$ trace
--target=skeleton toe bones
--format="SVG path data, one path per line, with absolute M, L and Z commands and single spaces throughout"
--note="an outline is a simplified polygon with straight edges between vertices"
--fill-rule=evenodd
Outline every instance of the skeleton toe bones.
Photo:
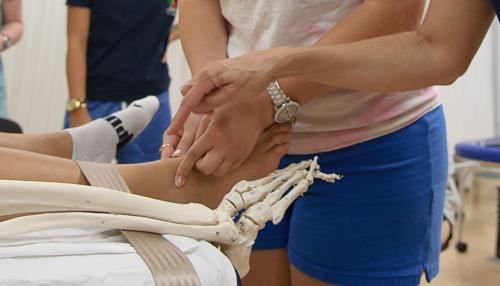
M 57 183 L 16 181 L 0 180 L 0 215 L 31 213 L 36 212 L 58 212 L 24 216 L 0 223 L 0 237 L 33 231 L 71 227 L 101 227 L 143 231 L 165 234 L 176 234 L 209 241 L 219 245 L 242 277 L 248 273 L 250 252 L 259 230 L 263 228 L 266 222 L 271 220 L 276 224 L 281 221 L 285 212 L 294 201 L 306 192 L 315 179 L 321 179 L 332 183 L 342 178 L 335 174 L 322 174 L 316 158 L 291 165 L 284 169 L 276 171 L 264 178 L 253 181 L 242 181 L 235 185 L 222 201 L 216 210 L 212 210 L 201 204 L 177 204 L 96 187 Z M 233 217 L 244 209 L 238 221 L 234 222 Z

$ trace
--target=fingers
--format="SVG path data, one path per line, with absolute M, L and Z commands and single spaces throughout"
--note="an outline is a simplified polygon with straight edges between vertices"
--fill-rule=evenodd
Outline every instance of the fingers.
M 280 158 L 286 155 L 289 149 L 289 144 L 287 143 L 285 144 L 281 144 L 276 146 L 273 150 L 274 154 Z
M 292 135 L 291 131 L 287 133 L 280 133 L 275 135 L 271 138 L 270 143 L 268 147 L 269 149 L 267 150 L 271 150 L 280 145 L 288 144 L 289 141 Z
M 238 167 L 232 162 L 228 160 L 224 160 L 215 171 L 214 174 L 214 175 L 219 177 L 223 176 L 228 173 L 232 170 Z
M 189 91 L 192 87 L 193 87 L 195 78 L 192 79 L 188 82 L 181 88 L 181 92 L 182 96 L 185 96 Z
M 184 126 L 182 138 L 181 136 L 180 141 L 177 145 L 175 151 L 172 155 L 172 157 L 179 157 L 185 154 L 185 153 L 192 145 L 195 139 L 195 136 L 199 127 L 202 118 L 198 115 L 192 114 L 187 120 Z
M 172 155 L 176 149 L 180 138 L 178 135 L 169 135 L 165 132 L 163 136 L 163 143 L 162 147 L 165 147 L 161 151 L 161 158 L 164 159 L 171 158 Z
M 196 162 L 201 158 L 210 150 L 211 146 L 211 141 L 205 136 L 201 136 L 200 140 L 196 141 L 192 147 L 188 151 L 178 167 L 175 177 L 175 186 L 182 187 L 185 183 L 189 174 L 195 165 Z
M 196 130 L 186 130 L 183 135 L 176 147 L 174 152 L 171 155 L 172 158 L 183 156 L 188 149 L 190 148 L 194 141 Z
M 187 87 L 183 91 L 187 90 L 178 110 L 171 124 L 172 129 L 174 132 L 179 129 L 196 106 L 200 103 L 204 96 L 208 94 L 217 88 L 212 78 L 208 74 L 208 72 L 206 72 L 200 75 L 191 88 Z
M 200 124 L 195 135 L 195 140 L 197 140 L 204 134 L 208 127 L 211 120 L 211 114 L 207 114 L 209 115 L 204 115 L 201 120 Z
M 190 114 L 200 103 L 205 97 L 215 90 L 222 87 L 224 84 L 223 78 L 221 75 L 225 68 L 224 66 L 215 64 L 202 71 L 187 84 L 182 89 L 182 93 L 184 97 L 178 110 L 171 124 L 172 132 L 177 132 L 182 126 Z
M 268 147 L 272 147 L 276 144 L 270 144 L 270 142 L 273 138 L 275 135 L 283 133 L 291 133 L 292 131 L 292 125 L 290 124 L 273 124 L 265 130 L 259 139 L 258 144 L 264 144 L 271 145 Z
M 210 112 L 217 108 L 229 103 L 237 98 L 231 90 L 230 86 L 224 86 L 210 93 L 204 97 L 201 101 L 193 110 L 194 112 L 199 113 L 205 113 Z
M 215 173 L 215 172 L 223 162 L 224 160 L 224 156 L 218 152 L 216 150 L 212 149 L 201 159 L 196 163 L 196 167 L 199 171 L 205 175 L 211 175 Z

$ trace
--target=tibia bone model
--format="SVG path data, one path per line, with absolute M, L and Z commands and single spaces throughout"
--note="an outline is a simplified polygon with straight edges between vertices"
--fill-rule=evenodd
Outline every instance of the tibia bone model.
M 174 234 L 212 242 L 219 245 L 242 277 L 248 273 L 250 253 L 259 230 L 263 228 L 268 220 L 276 224 L 280 222 L 285 212 L 294 201 L 306 192 L 316 178 L 333 183 L 342 177 L 335 174 L 325 174 L 320 172 L 317 157 L 312 160 L 304 161 L 273 173 L 264 178 L 253 181 L 241 181 L 225 196 L 216 210 L 212 210 L 201 204 L 179 204 L 162 201 L 140 196 L 97 187 L 58 183 L 17 181 L 0 180 L 0 215 L 46 212 L 42 214 L 29 215 L 0 222 L 0 238 L 28 232 L 61 228 L 80 227 L 99 227 L 152 232 L 162 234 Z M 245 210 L 235 223 L 233 219 L 241 210 Z
M 177 223 L 181 223 L 205 225 L 213 225 L 219 220 L 210 208 L 200 204 L 182 204 L 172 203 L 141 196 L 98 187 L 59 183 L 1 180 L 0 189 L 0 215 L 6 215 L 33 212 L 43 212 L 82 211 L 103 212 L 132 215 L 152 218 Z

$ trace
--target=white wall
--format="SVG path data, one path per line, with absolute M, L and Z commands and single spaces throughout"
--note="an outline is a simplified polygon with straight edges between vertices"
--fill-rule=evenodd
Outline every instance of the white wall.
M 5 72 L 7 81 L 8 105 L 10 117 L 18 121 L 26 132 L 37 132 L 61 129 L 65 103 L 67 96 L 67 88 L 65 74 L 65 65 L 66 43 L 65 37 L 66 29 L 66 11 L 65 0 L 23 0 L 25 31 L 22 41 L 2 56 L 5 66 Z
M 25 28 L 26 32 L 20 44 L 2 56 L 5 62 L 8 90 L 8 98 L 11 117 L 19 121 L 27 132 L 37 132 L 60 129 L 62 125 L 63 110 L 67 95 L 64 60 L 66 51 L 65 30 L 66 9 L 63 0 L 24 0 Z M 495 132 L 495 120 L 500 120 L 495 113 L 495 106 L 498 102 L 494 95 L 500 88 L 497 77 L 493 78 L 493 70 L 494 64 L 499 65 L 498 58 L 494 59 L 494 49 L 499 47 L 492 39 L 498 34 L 497 23 L 494 30 L 496 34 L 490 33 L 466 75 L 450 87 L 439 87 L 448 120 L 448 125 L 450 146 L 461 140 L 493 136 Z M 180 47 L 177 43 L 170 52 L 171 70 L 173 77 L 180 74 L 183 79 L 174 78 L 174 84 L 171 89 L 173 96 L 173 105 L 177 105 L 179 97 L 178 89 L 180 85 L 186 78 L 186 67 L 183 59 L 175 58 Z
M 493 27 L 488 34 L 473 62 L 465 75 L 450 86 L 444 87 L 438 87 L 445 109 L 448 126 L 448 133 L 449 145 L 452 146 L 456 143 L 464 140 L 489 137 L 494 136 L 499 130 L 495 130 L 498 117 L 496 102 L 497 94 L 498 75 L 494 76 L 494 67 L 499 65 L 498 59 L 494 59 L 494 48 L 497 48 L 493 41 L 499 41 L 495 34 L 498 33 L 497 23 L 494 23 Z

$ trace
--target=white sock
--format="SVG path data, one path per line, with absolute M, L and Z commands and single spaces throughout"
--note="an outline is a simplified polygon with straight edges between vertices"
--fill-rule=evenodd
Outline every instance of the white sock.
M 151 120 L 159 107 L 159 102 L 156 96 L 149 96 L 133 102 L 125 109 L 114 113 L 105 118 L 101 118 L 84 125 L 78 127 L 66 129 L 73 141 L 72 159 L 76 160 L 109 163 L 115 158 L 117 152 L 129 142 L 138 136 L 144 130 Z

